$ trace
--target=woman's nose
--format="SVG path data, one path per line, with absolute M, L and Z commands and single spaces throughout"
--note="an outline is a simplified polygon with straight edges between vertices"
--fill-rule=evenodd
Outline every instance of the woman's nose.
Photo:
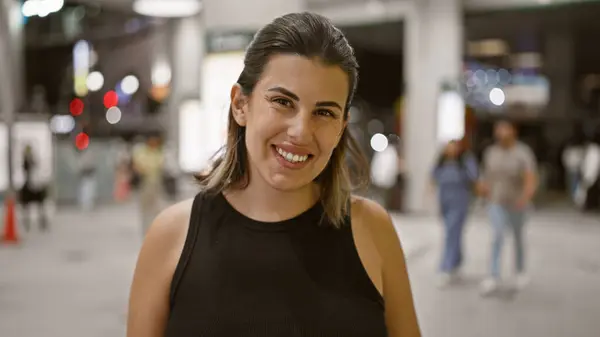
M 299 112 L 292 118 L 291 118 L 287 133 L 290 138 L 300 143 L 307 142 L 311 139 L 313 130 L 312 120 L 310 115 L 305 113 Z

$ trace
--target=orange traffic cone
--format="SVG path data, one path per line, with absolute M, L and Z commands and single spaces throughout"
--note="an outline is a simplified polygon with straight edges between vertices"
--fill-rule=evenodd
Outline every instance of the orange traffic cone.
M 11 197 L 7 197 L 5 201 L 5 213 L 4 234 L 3 241 L 6 243 L 18 243 L 19 240 L 17 231 L 15 213 L 15 200 Z

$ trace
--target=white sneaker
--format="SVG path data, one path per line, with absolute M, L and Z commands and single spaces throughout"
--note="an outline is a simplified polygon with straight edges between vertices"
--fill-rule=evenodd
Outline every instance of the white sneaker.
M 498 290 L 500 285 L 498 280 L 494 278 L 489 278 L 485 280 L 480 284 L 480 292 L 482 296 L 486 296 L 491 294 L 497 291 Z
M 452 282 L 461 282 L 463 279 L 463 274 L 461 270 L 460 269 L 456 269 L 458 270 L 455 270 L 450 273 L 452 280 Z
M 516 275 L 515 282 L 515 288 L 518 290 L 522 290 L 527 287 L 530 283 L 530 278 L 527 274 L 523 273 L 520 273 Z
M 437 287 L 440 288 L 444 288 L 448 286 L 452 283 L 453 277 L 453 275 L 448 273 L 441 273 L 438 278 L 437 283 Z

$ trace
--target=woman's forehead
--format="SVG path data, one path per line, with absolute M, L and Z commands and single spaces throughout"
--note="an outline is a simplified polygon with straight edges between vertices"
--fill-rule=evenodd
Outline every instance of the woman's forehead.
M 265 68 L 257 86 L 264 90 L 268 90 L 273 87 L 282 87 L 295 94 L 301 99 L 305 96 L 307 99 L 324 100 L 334 100 L 341 104 L 345 103 L 349 92 L 349 80 L 348 76 L 339 66 L 331 65 L 327 65 L 317 58 L 308 58 L 297 55 L 276 55 L 270 59 Z

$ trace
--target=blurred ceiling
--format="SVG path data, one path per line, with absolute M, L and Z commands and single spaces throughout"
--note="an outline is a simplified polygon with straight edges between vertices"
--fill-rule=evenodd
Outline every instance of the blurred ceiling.
M 463 0 L 467 9 L 470 10 L 491 10 L 512 9 L 526 7 L 541 7 L 549 5 L 563 5 L 576 3 L 593 2 L 598 0 Z
M 529 7 L 549 5 L 557 5 L 573 3 L 590 2 L 594 2 L 599 0 L 463 0 L 467 10 L 492 10 L 511 9 L 523 7 Z M 305 0 L 309 9 L 314 9 L 326 7 L 355 5 L 366 4 L 370 2 L 394 3 L 414 1 L 420 0 Z M 117 9 L 131 9 L 134 0 L 73 0 L 72 2 L 84 3 L 94 5 L 98 4 Z M 203 0 L 206 1 L 219 1 L 217 0 Z
M 587 23 L 600 21 L 594 18 L 598 11 L 588 11 L 588 6 L 565 7 L 560 5 L 580 3 L 593 3 L 600 4 L 599 0 L 462 0 L 469 11 L 466 22 L 468 39 L 514 35 L 530 28 L 562 28 L 565 24 L 571 26 L 574 21 L 578 26 Z M 338 22 L 344 29 L 355 45 L 383 53 L 400 53 L 403 46 L 403 34 L 397 34 L 402 30 L 401 15 L 391 15 L 391 8 L 395 8 L 397 14 L 406 10 L 408 2 L 421 0 L 305 0 L 309 9 L 321 11 L 326 15 L 338 18 Z M 116 10 L 127 11 L 131 10 L 134 0 L 71 0 L 70 2 L 84 3 L 88 5 L 101 5 Z M 378 2 L 386 5 L 387 17 L 378 19 L 369 5 Z M 522 8 L 541 9 L 548 9 L 543 17 L 527 11 L 519 12 Z M 217 0 L 203 0 L 207 1 L 219 1 Z M 507 26 L 506 22 L 512 23 Z
M 470 40 L 491 39 L 501 39 L 509 41 L 513 41 L 520 36 L 534 36 L 541 39 L 541 33 L 549 33 L 554 34 L 562 32 L 570 33 L 577 40 L 595 41 L 600 34 L 600 1 L 590 1 L 574 6 L 550 6 L 543 11 L 531 10 L 509 10 L 505 9 L 496 11 L 476 11 L 468 13 L 465 18 L 465 39 Z M 403 48 L 403 40 L 404 34 L 398 34 L 404 29 L 401 21 L 355 26 L 343 26 L 344 31 L 354 45 L 382 53 L 401 53 Z M 587 43 L 591 48 L 600 49 L 600 45 L 592 43 Z

